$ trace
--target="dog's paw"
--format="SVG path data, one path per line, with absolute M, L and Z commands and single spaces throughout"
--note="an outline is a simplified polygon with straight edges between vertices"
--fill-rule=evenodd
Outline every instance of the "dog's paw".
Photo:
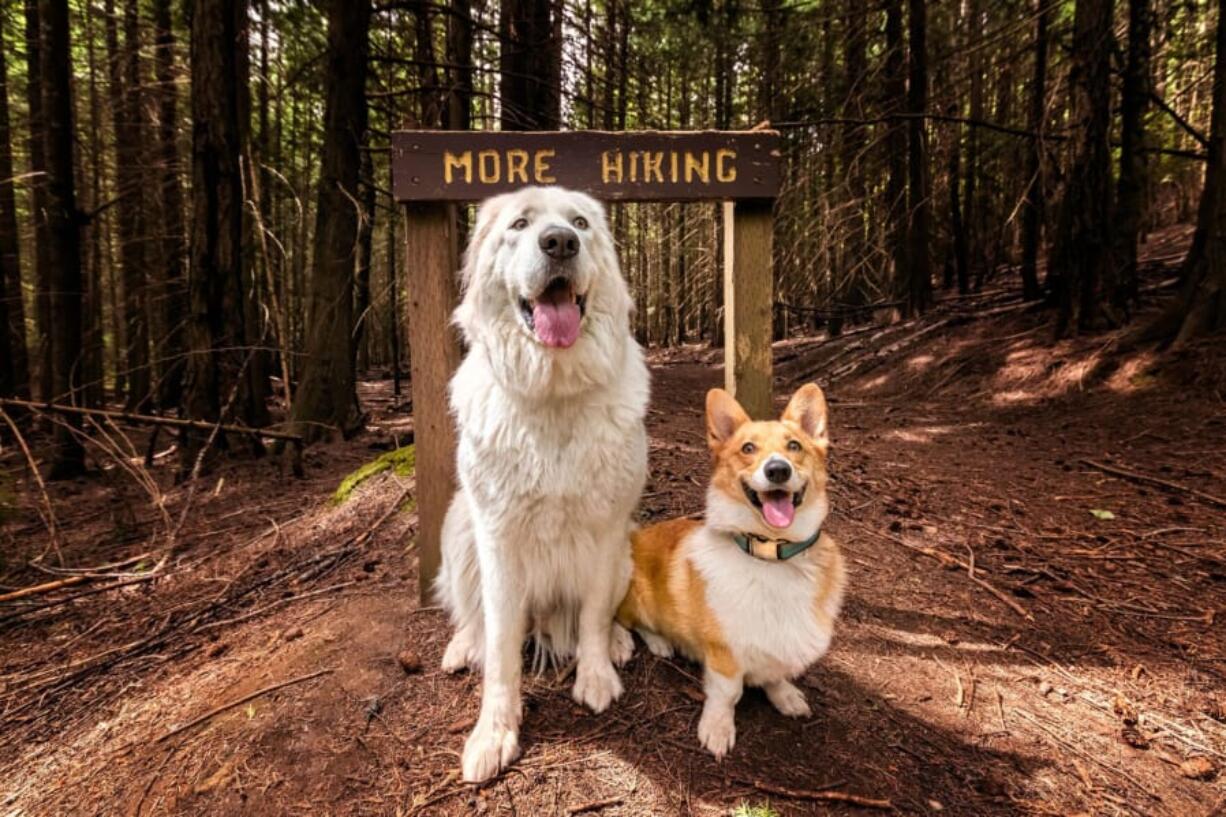
M 721 760 L 734 747 L 736 734 L 733 711 L 729 708 L 712 706 L 705 706 L 698 725 L 698 737 L 703 746 L 714 755 L 717 760 Z
M 449 673 L 455 673 L 467 670 L 477 670 L 480 665 L 480 644 L 466 632 L 458 632 L 450 641 L 445 651 L 441 664 L 443 670 Z
M 518 736 L 517 731 L 505 725 L 498 725 L 484 719 L 480 720 L 466 741 L 462 761 L 463 780 L 467 783 L 482 783 L 491 779 L 513 762 L 519 754 Z
M 781 681 L 766 686 L 765 691 L 770 702 L 780 713 L 788 717 L 799 718 L 806 718 L 811 716 L 812 712 L 803 691 L 790 682 Z
M 596 713 L 600 713 L 607 709 L 612 702 L 621 696 L 623 688 L 619 677 L 611 663 L 587 664 L 581 661 L 578 667 L 573 692 L 573 699 L 586 706 Z
M 639 631 L 649 651 L 654 655 L 661 658 L 672 658 L 674 651 L 672 644 L 666 639 L 654 633 L 646 631 Z
M 614 623 L 610 634 L 610 657 L 615 666 L 619 667 L 624 666 L 634 655 L 634 640 L 630 632 L 620 624 Z

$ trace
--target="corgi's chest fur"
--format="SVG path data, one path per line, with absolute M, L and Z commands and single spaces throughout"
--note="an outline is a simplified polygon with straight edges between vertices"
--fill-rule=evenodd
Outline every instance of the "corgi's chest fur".
M 748 683 L 755 686 L 796 677 L 821 657 L 829 647 L 843 592 L 843 563 L 836 544 L 826 533 L 812 548 L 787 561 L 765 561 L 743 553 L 728 533 L 701 526 L 689 535 L 684 544 L 684 554 L 704 581 L 704 602 L 718 623 L 721 636 Z

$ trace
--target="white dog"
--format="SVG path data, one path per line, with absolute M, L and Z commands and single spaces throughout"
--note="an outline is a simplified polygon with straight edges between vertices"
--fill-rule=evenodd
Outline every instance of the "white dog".
M 623 691 L 612 662 L 623 663 L 634 649 L 630 634 L 612 621 L 628 585 L 631 565 L 628 537 L 632 514 L 645 482 L 647 458 L 644 417 L 648 396 L 648 373 L 628 323 L 632 304 L 601 205 L 588 196 L 558 188 L 529 188 L 490 199 L 481 206 L 462 272 L 463 299 L 454 316 L 469 349 L 451 384 L 450 401 L 457 421 L 459 489 L 449 509 L 442 532 L 442 567 L 435 587 L 456 629 L 442 662 L 446 671 L 484 667 L 481 713 L 463 751 L 463 778 L 471 782 L 487 781 L 516 758 L 522 712 L 520 692 L 524 642 L 529 631 L 556 658 L 578 657 L 573 698 L 600 713 Z

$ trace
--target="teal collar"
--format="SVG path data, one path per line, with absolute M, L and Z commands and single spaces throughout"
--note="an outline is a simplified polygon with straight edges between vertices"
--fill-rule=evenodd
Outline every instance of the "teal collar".
M 733 533 L 733 538 L 742 551 L 756 558 L 771 561 L 782 561 L 787 560 L 803 552 L 813 546 L 822 535 L 820 526 L 810 537 L 801 541 L 792 541 L 781 539 L 774 539 L 751 533 Z

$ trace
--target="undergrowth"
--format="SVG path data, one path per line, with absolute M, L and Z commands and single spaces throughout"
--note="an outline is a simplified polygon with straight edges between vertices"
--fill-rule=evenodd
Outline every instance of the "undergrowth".
M 364 464 L 342 479 L 332 498 L 333 505 L 339 505 L 348 500 L 359 486 L 373 477 L 391 469 L 397 476 L 407 477 L 413 475 L 415 468 L 415 445 L 410 445 L 387 452 L 370 462 Z

